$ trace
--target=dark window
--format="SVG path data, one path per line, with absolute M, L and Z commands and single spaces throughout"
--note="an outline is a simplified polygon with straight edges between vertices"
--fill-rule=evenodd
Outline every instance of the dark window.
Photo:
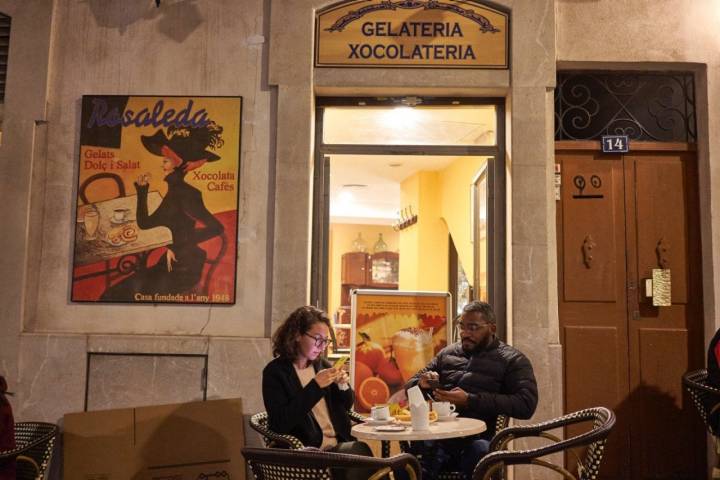
M 697 138 L 695 111 L 695 99 L 694 80 L 692 73 L 678 72 L 648 73 L 643 72 L 558 72 L 555 94 L 556 140 L 595 140 L 604 135 L 626 135 L 633 140 L 695 143 Z

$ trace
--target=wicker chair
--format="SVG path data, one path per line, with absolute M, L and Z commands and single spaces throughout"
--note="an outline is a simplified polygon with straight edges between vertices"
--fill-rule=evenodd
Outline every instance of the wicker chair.
M 447 470 L 439 472 L 438 476 L 438 480 L 464 480 L 465 477 L 463 472 Z M 509 417 L 505 415 L 498 415 L 496 420 L 495 429 L 495 433 L 499 432 L 508 426 L 509 421 Z M 410 446 L 409 442 L 402 441 L 400 444 L 401 451 L 406 452 L 410 452 Z
M 507 465 L 534 464 L 553 470 L 569 480 L 589 480 L 598 478 L 599 470 L 607 437 L 615 423 L 615 415 L 611 410 L 604 407 L 596 407 L 578 411 L 549 421 L 537 424 L 509 427 L 496 434 L 491 441 L 490 452 L 482 458 L 476 467 L 473 476 L 474 480 L 487 480 Z M 553 464 L 542 458 L 547 455 L 567 451 L 573 447 L 588 446 L 583 458 L 577 458 L 577 476 L 561 466 Z M 523 437 L 541 437 L 556 442 L 547 446 L 526 450 L 506 450 L 508 442 Z M 548 430 L 592 421 L 592 428 L 588 431 L 576 436 L 562 440 L 549 433 Z
M 714 439 L 718 462 L 713 469 L 711 478 L 716 479 L 720 479 L 720 440 L 714 427 L 710 421 L 710 417 L 716 410 L 720 409 L 720 389 L 710 386 L 707 382 L 708 373 L 706 369 L 701 369 L 686 372 L 682 378 L 683 383 L 695 405 L 704 423 Z
M 268 416 L 267 412 L 261 412 L 254 415 L 250 418 L 250 426 L 262 436 L 265 447 L 280 447 L 294 449 L 301 449 L 305 447 L 299 439 L 289 434 L 279 434 L 269 429 L 268 424 Z M 353 411 L 348 411 L 349 418 L 355 423 L 359 423 L 363 422 L 364 417 Z
M 17 480 L 23 480 L 43 479 L 53 452 L 55 441 L 59 428 L 54 424 L 39 422 L 17 422 L 15 426 L 16 449 L 0 452 L 0 460 L 16 458 L 17 462 Z
M 412 455 L 402 454 L 387 458 L 378 458 L 355 455 L 325 452 L 317 449 L 302 449 L 298 450 L 270 448 L 242 448 L 242 454 L 250 467 L 256 480 L 333 480 L 333 469 L 356 468 L 367 468 L 376 471 L 368 480 L 377 480 L 389 476 L 391 471 L 406 470 L 410 480 L 416 480 L 421 478 L 419 462 Z

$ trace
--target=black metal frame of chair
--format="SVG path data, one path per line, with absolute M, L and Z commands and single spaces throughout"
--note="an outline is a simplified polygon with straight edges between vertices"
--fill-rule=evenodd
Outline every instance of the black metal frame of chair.
M 714 429 L 710 419 L 711 415 L 720 409 L 720 389 L 714 387 L 708 384 L 708 371 L 705 369 L 697 369 L 685 373 L 682 378 L 682 382 L 689 394 L 700 416 L 708 431 L 713 437 L 715 445 L 716 455 L 716 464 L 713 468 L 711 478 L 716 479 L 720 479 L 720 439 Z
M 262 436 L 265 447 L 275 447 L 279 445 L 291 449 L 301 449 L 306 447 L 297 437 L 287 434 L 280 434 L 272 431 L 268 426 L 268 416 L 267 412 L 261 412 L 253 415 L 250 419 L 250 426 Z M 360 423 L 364 421 L 364 417 L 356 412 L 349 410 L 348 414 L 351 420 L 355 423 Z
M 491 441 L 490 452 L 482 458 L 476 467 L 473 476 L 474 480 L 488 480 L 497 472 L 509 465 L 532 464 L 551 469 L 569 480 L 588 480 L 597 479 L 607 437 L 615 423 L 615 415 L 610 409 L 603 407 L 595 407 L 582 410 L 538 424 L 509 427 L 496 434 Z M 577 477 L 562 466 L 556 465 L 541 458 L 551 454 L 566 451 L 572 447 L 588 446 L 583 459 L 578 457 L 578 473 Z M 541 437 L 555 442 L 550 445 L 526 450 L 510 450 L 506 449 L 510 441 L 524 437 Z M 589 431 L 563 440 L 549 433 L 548 430 L 591 421 L 593 425 Z
M 16 422 L 14 428 L 16 445 L 16 449 L 0 452 L 0 460 L 15 458 L 17 462 L 17 480 L 26 480 L 43 478 L 51 459 L 58 431 L 57 425 L 44 422 Z
M 379 458 L 356 455 L 326 452 L 316 449 L 242 448 L 242 454 L 250 467 L 256 480 L 302 480 L 307 479 L 332 480 L 333 476 L 332 469 L 359 468 L 366 468 L 376 470 L 367 480 L 378 480 L 388 476 L 393 471 L 405 470 L 408 474 L 410 480 L 417 480 L 421 478 L 420 466 L 416 458 L 409 454 L 401 454 L 388 458 Z

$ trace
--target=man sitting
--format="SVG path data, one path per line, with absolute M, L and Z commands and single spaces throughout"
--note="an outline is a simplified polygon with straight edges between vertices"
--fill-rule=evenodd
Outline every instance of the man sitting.
M 475 436 L 446 440 L 413 442 L 412 451 L 420 456 L 424 478 L 434 479 L 440 471 L 447 470 L 450 465 L 458 466 L 469 480 L 479 459 L 487 453 L 497 418 L 500 414 L 521 419 L 529 419 L 535 411 L 538 399 L 537 386 L 531 363 L 524 354 L 496 338 L 496 318 L 491 306 L 487 303 L 475 301 L 465 306 L 457 324 L 460 341 L 446 347 L 405 385 L 405 389 L 418 385 L 426 395 L 430 395 L 437 401 L 448 401 L 454 404 L 460 416 L 481 419 L 487 424 L 487 431 Z M 423 455 L 424 451 L 433 455 Z

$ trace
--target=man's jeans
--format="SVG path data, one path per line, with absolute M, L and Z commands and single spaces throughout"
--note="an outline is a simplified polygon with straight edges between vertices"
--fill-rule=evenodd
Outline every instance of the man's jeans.
M 436 440 L 416 442 L 411 443 L 411 452 L 419 457 L 422 470 L 423 479 L 435 480 L 441 471 L 460 471 L 464 473 L 466 479 L 471 479 L 473 471 L 478 462 L 488 451 L 490 442 L 477 436 L 445 440 Z

